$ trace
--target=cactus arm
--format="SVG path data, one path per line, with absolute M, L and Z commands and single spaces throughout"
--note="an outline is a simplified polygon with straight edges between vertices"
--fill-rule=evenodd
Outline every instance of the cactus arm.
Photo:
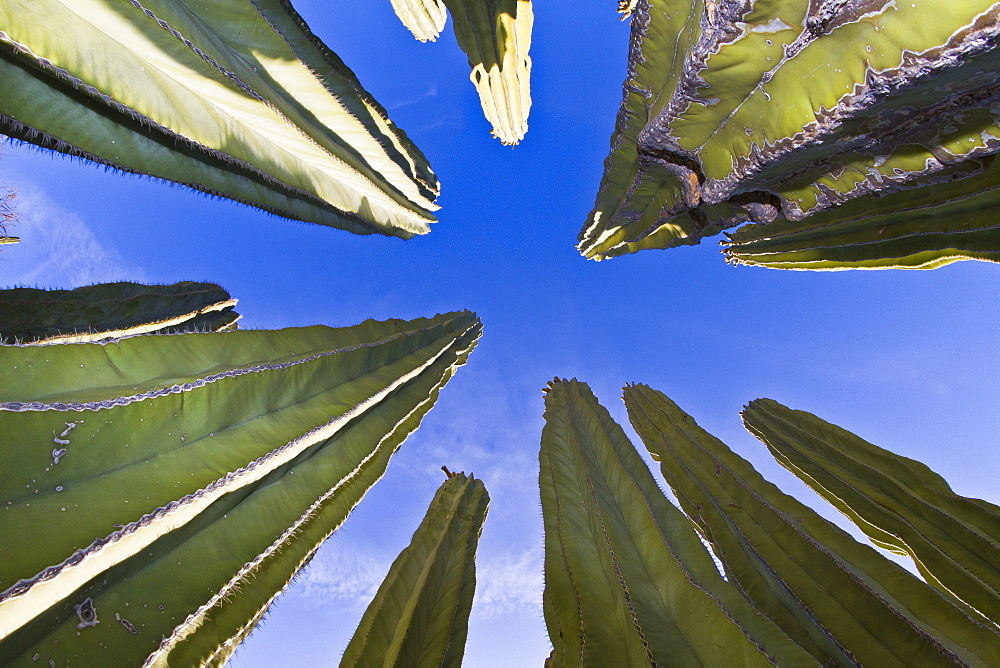
M 4 236 L 0 235 L 0 245 L 5 244 L 9 244 L 20 243 L 20 237 Z
M 8 29 L 0 41 L 5 78 L 16 84 L 0 105 L 3 124 L 12 136 L 137 172 L 169 179 L 292 217 L 347 228 L 407 236 L 428 231 L 432 192 L 414 177 L 415 162 L 424 162 L 418 171 L 430 172 L 418 151 L 402 159 L 403 134 L 379 137 L 392 127 L 355 87 L 356 79 L 313 56 L 304 64 L 293 50 L 307 42 L 300 19 L 275 8 L 267 21 L 251 2 L 203 7 L 196 16 L 176 1 L 152 0 L 147 7 L 108 4 L 102 0 L 67 3 L 48 0 L 39 3 L 17 2 L 0 10 Z M 65 26 L 58 39 L 42 26 L 55 22 Z M 320 66 L 321 76 L 312 75 L 309 68 Z M 338 92 L 350 100 L 340 104 Z
M 726 256 L 733 263 L 795 269 L 835 269 L 929 268 L 968 258 L 1000 262 L 1000 234 L 997 223 L 998 197 L 997 179 L 1000 175 L 1000 161 L 986 161 L 986 168 L 962 178 L 964 170 L 976 169 L 972 160 L 952 170 L 957 179 L 896 192 L 880 197 L 865 196 L 799 221 L 780 219 L 768 224 L 746 225 L 729 234 Z
M 531 63 L 529 55 L 533 18 L 532 6 L 530 0 L 443 0 L 451 14 L 458 44 L 467 55 L 472 72 L 470 77 L 477 90 L 485 116 L 492 126 L 492 132 L 502 143 L 512 145 L 523 139 L 527 130 L 527 120 L 531 104 L 530 91 L 530 75 Z
M 460 474 L 447 480 L 436 493 L 425 517 L 409 545 L 397 558 L 364 615 L 342 658 L 341 666 L 456 666 L 461 665 L 475 585 L 475 553 L 490 498 L 481 481 Z
M 2 656 L 40 641 L 47 652 L 58 648 L 85 656 L 107 639 L 100 633 L 81 637 L 98 644 L 55 643 L 52 615 L 75 637 L 75 623 L 65 617 L 74 591 L 91 591 L 98 607 L 137 590 L 107 574 L 128 572 L 148 583 L 140 591 L 164 595 L 161 583 L 176 580 L 178 575 L 153 575 L 175 563 L 166 553 L 182 555 L 187 568 L 222 550 L 221 570 L 209 569 L 199 576 L 215 584 L 170 592 L 178 601 L 170 620 L 159 618 L 156 632 L 145 634 L 142 657 L 155 651 L 162 634 L 174 644 L 198 634 L 216 603 L 242 586 L 240 577 L 227 584 L 242 564 L 267 563 L 271 553 L 284 553 L 276 535 L 288 539 L 315 514 L 307 510 L 336 481 L 375 471 L 342 516 L 381 474 L 385 464 L 365 467 L 384 434 L 401 434 L 387 440 L 389 454 L 415 425 L 410 416 L 426 413 L 438 388 L 464 360 L 479 334 L 478 320 L 465 313 L 414 322 L 409 332 L 397 322 L 366 323 L 352 333 L 316 327 L 287 331 L 130 338 L 115 346 L 127 358 L 155 341 L 161 356 L 181 357 L 185 347 L 208 355 L 247 343 L 243 355 L 268 351 L 287 355 L 291 346 L 366 337 L 374 340 L 349 350 L 302 351 L 294 362 L 258 364 L 252 372 L 204 376 L 163 393 L 150 393 L 140 400 L 107 398 L 115 408 L 74 407 L 74 426 L 54 436 L 69 441 L 57 465 L 49 453 L 42 469 L 34 471 L 35 457 L 16 466 L 26 476 L 48 475 L 35 495 L 5 484 L 4 537 L 29 532 L 42 520 L 61 540 L 20 551 L 17 559 L 5 560 L 0 618 L 4 620 Z M 22 443 L 39 443 L 38 424 L 63 422 L 65 405 L 25 401 L 4 403 L 2 433 Z M 229 505 L 266 498 L 286 499 L 266 502 L 246 517 L 274 516 L 276 524 L 248 520 L 231 526 L 248 527 L 248 533 L 233 537 L 208 518 L 227 514 Z M 39 369 L 24 357 L 36 352 L 63 353 L 64 366 L 78 367 L 74 353 L 103 347 L 92 343 L 42 348 L 8 348 L 3 354 L 19 354 L 12 367 Z M 258 605 L 240 613 L 244 622 L 262 613 L 273 592 L 250 586 Z M 326 460 L 339 474 L 309 474 Z M 86 547 L 94 535 L 103 536 L 112 524 L 122 527 Z M 317 531 L 326 536 L 342 519 Z M 203 361 L 193 354 L 187 363 L 197 367 Z M 86 510 L 86 520 L 69 521 Z M 281 493 L 279 479 L 291 486 Z M 91 454 L 100 442 L 101 457 Z M 71 546 L 82 548 L 73 558 Z M 308 487 L 309 475 L 319 481 Z M 49 425 L 46 441 L 54 439 Z M 72 557 L 60 563 L 60 553 Z
M 116 283 L 87 286 L 71 290 L 45 290 L 26 288 L 0 290 L 0 343 L 41 344 L 85 342 L 156 332 L 214 331 L 234 324 L 239 315 L 231 310 L 238 302 L 217 284 L 185 282 L 164 286 L 146 286 L 133 283 Z
M 405 26 L 413 35 L 420 42 L 435 41 L 440 34 L 445 24 L 447 17 L 447 9 L 442 0 L 391 0 L 395 12 Z
M 1000 655 L 1000 635 L 969 616 L 964 610 L 868 547 L 863 545 L 763 479 L 747 462 L 707 433 L 663 394 L 641 385 L 627 387 L 625 399 L 633 425 L 653 455 L 687 513 L 711 543 L 730 576 L 756 605 L 796 640 L 806 635 L 840 664 L 880 664 L 949 663 L 990 666 Z
M 623 88 L 623 97 L 595 205 L 579 238 L 578 250 L 588 258 L 602 259 L 608 240 L 618 229 L 639 219 L 641 228 L 629 234 L 632 238 L 656 226 L 661 210 L 673 211 L 676 203 L 682 200 L 680 181 L 674 173 L 662 176 L 662 184 L 637 186 L 649 193 L 646 198 L 630 202 L 633 185 L 641 169 L 664 169 L 656 163 L 641 166 L 638 148 L 639 135 L 649 122 L 656 117 L 671 98 L 682 71 L 685 55 L 701 34 L 700 19 L 704 9 L 703 1 L 654 3 L 651 9 L 649 0 L 640 0 L 633 9 L 627 74 Z
M 556 665 L 644 665 L 648 663 L 698 665 L 815 665 L 815 661 L 764 617 L 755 611 L 719 574 L 688 520 L 665 498 L 633 447 L 585 384 L 574 381 L 551 382 L 546 395 L 545 427 L 542 434 L 540 481 L 545 532 L 545 618 L 555 650 L 552 661 Z
M 852 519 L 871 539 L 898 553 L 911 556 L 925 579 L 977 610 L 987 619 L 1000 625 L 1000 508 L 983 501 L 956 495 L 943 479 L 919 462 L 893 454 L 811 414 L 787 408 L 771 400 L 754 400 L 743 411 L 744 425 L 765 444 L 779 462 Z

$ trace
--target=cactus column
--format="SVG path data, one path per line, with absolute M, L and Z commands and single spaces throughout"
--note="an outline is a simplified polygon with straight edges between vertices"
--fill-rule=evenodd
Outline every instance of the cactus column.
M 89 344 L 0 348 L 0 468 L 0 533 L 4 557 L 0 565 L 0 662 L 43 661 L 162 665 L 221 664 L 264 613 L 271 602 L 384 471 L 390 456 L 436 401 L 437 394 L 475 345 L 482 327 L 475 315 L 465 312 L 409 321 L 366 322 L 351 328 L 310 327 L 284 330 L 132 337 L 111 345 Z
M 426 515 L 407 548 L 397 557 L 362 619 L 342 658 L 340 666 L 461 666 L 476 582 L 475 555 L 489 503 L 489 496 L 481 480 L 460 473 L 450 475 L 435 494 Z

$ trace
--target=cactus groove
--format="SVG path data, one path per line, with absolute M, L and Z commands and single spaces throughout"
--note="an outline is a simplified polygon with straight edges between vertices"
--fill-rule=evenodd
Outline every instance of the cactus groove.
M 107 345 L 93 343 L 0 348 L 0 468 L 0 531 L 4 556 L 0 568 L 0 663 L 25 663 L 37 654 L 43 661 L 113 665 L 188 665 L 224 662 L 294 575 L 383 473 L 391 455 L 433 405 L 439 391 L 476 345 L 482 326 L 472 313 L 463 312 L 410 321 L 370 321 L 342 330 L 325 327 L 132 337 Z
M 69 290 L 47 290 L 28 288 L 0 290 L 0 344 L 42 344 L 83 342 L 160 332 L 218 331 L 235 328 L 240 315 L 232 310 L 238 301 L 217 284 L 183 281 L 175 284 L 148 286 L 126 282 L 92 285 Z
M 73 0 L 13 0 L 0 4 L 0 77 L 6 84 L 0 100 L 0 134 L 135 173 L 151 175 L 254 206 L 282 216 L 340 228 L 361 234 L 379 233 L 407 238 L 428 232 L 439 186 L 424 156 L 388 118 L 383 108 L 363 89 L 354 74 L 309 29 L 287 0 L 245 0 L 199 3 L 196 11 L 180 0 Z
M 993 627 L 971 616 L 964 608 L 850 536 L 761 477 L 750 464 L 705 431 L 665 395 L 642 385 L 628 386 L 624 398 L 632 424 L 655 459 L 682 506 L 723 563 L 730 582 L 740 587 L 747 598 L 824 663 L 832 661 L 839 665 L 994 665 L 1000 656 L 1000 636 Z
M 818 665 L 815 660 L 723 580 L 688 519 L 665 498 L 632 444 L 583 382 L 555 380 L 547 386 L 545 401 L 545 420 L 540 449 L 540 484 L 545 535 L 545 584 L 543 607 L 553 649 L 548 666 L 669 665 Z
M 445 24 L 447 17 L 447 10 L 442 0 L 391 0 L 395 12 L 406 27 L 416 39 L 422 42 L 435 41 L 440 34 Z
M 597 201 L 579 237 L 580 252 L 597 260 L 642 250 L 689 244 L 750 220 L 755 226 L 735 232 L 729 260 L 782 268 L 931 268 L 960 259 L 998 260 L 1000 236 L 992 213 L 962 220 L 973 211 L 997 208 L 996 174 L 981 179 L 1000 149 L 1000 76 L 1000 5 L 988 0 L 957 3 L 941 0 L 916 3 L 794 0 L 790 2 L 639 0 L 632 9 L 632 39 L 625 93 Z M 910 220 L 910 200 L 916 196 L 932 209 Z
M 424 519 L 407 547 L 397 557 L 362 619 L 342 658 L 340 666 L 461 666 L 476 583 L 475 555 L 489 503 L 489 496 L 482 481 L 460 473 L 451 475 L 437 491 Z
M 1000 508 L 990 503 L 954 494 L 947 482 L 921 463 L 889 452 L 807 412 L 792 410 L 768 398 L 752 401 L 742 412 L 745 427 L 763 442 L 780 463 L 853 520 L 878 546 L 912 558 L 925 579 L 964 602 L 1000 626 Z

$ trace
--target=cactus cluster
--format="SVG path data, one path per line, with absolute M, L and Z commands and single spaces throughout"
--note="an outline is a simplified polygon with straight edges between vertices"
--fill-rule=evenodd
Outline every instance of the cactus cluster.
M 199 4 L 197 10 L 181 0 L 152 0 L 124 3 L 113 0 L 82 0 L 70 3 L 53 0 L 13 0 L 0 4 L 0 78 L 5 85 L 0 101 L 0 134 L 135 173 L 151 175 L 248 204 L 282 216 L 331 226 L 362 234 L 378 233 L 406 238 L 429 231 L 439 185 L 424 156 L 391 121 L 346 65 L 312 32 L 287 0 L 244 0 Z
M 533 10 L 530 0 L 392 0 L 393 7 L 401 20 L 419 41 L 433 41 L 439 36 L 446 19 L 446 8 L 451 15 L 458 44 L 468 57 L 472 82 L 476 87 L 484 114 L 492 126 L 492 134 L 508 145 L 520 143 L 527 131 L 527 121 L 531 105 L 530 88 L 531 61 L 529 55 L 533 22 Z
M 1000 149 L 1000 82 L 998 78 L 1000 11 L 990 0 L 956 3 L 943 0 L 915 3 L 794 0 L 790 2 L 639 0 L 632 11 L 632 38 L 625 93 L 597 201 L 580 236 L 579 250 L 588 258 L 601 259 L 646 249 L 691 244 L 747 221 L 754 223 L 734 232 L 726 252 L 731 262 L 799 269 L 886 268 L 928 268 L 967 258 L 1000 261 L 995 155 Z
M 854 508 L 864 499 L 885 505 L 884 518 L 865 513 L 865 521 L 905 543 L 909 539 L 893 522 L 931 533 L 920 521 L 932 512 L 929 508 L 886 500 L 894 491 L 881 492 L 882 479 L 857 463 L 880 459 L 887 474 L 897 474 L 896 489 L 927 497 L 931 488 L 940 494 L 933 508 L 942 520 L 956 510 L 938 529 L 957 533 L 960 523 L 977 538 L 967 537 L 960 549 L 943 541 L 932 560 L 911 549 L 938 584 L 957 568 L 977 576 L 980 587 L 967 596 L 926 584 L 762 478 L 749 463 L 705 431 L 665 395 L 640 384 L 625 387 L 624 399 L 630 420 L 680 504 L 679 510 L 664 497 L 626 436 L 583 383 L 558 380 L 549 384 L 540 458 L 540 481 L 545 529 L 545 616 L 554 648 L 550 665 L 620 665 L 639 662 L 734 665 L 995 665 L 1000 658 L 1000 629 L 995 609 L 984 603 L 996 575 L 997 509 L 982 501 L 956 498 L 942 480 L 921 466 L 904 473 L 906 461 L 870 447 L 853 448 L 857 437 L 838 439 L 844 455 L 813 449 L 812 466 L 825 470 L 860 496 L 842 502 Z M 793 448 L 808 450 L 800 434 L 807 424 L 829 445 L 832 426 L 798 412 L 792 425 L 771 423 L 754 431 Z M 762 408 L 774 416 L 777 403 L 757 401 L 744 414 L 749 424 L 760 424 Z M 725 581 L 718 573 L 705 544 L 722 565 Z
M 134 336 L 113 342 L 0 347 L 0 548 L 0 662 L 108 665 L 222 665 L 284 587 L 385 471 L 389 459 L 435 402 L 439 391 L 476 345 L 482 326 L 473 313 L 459 312 L 410 321 L 369 321 L 341 330 L 320 326 L 279 330 Z
M 171 285 L 148 286 L 129 282 L 91 285 L 69 290 L 50 290 L 27 288 L 0 290 L 0 344 L 43 344 L 97 341 L 149 333 L 174 333 L 203 331 L 224 331 L 236 328 L 240 315 L 233 310 L 237 300 L 217 284 L 184 281 Z

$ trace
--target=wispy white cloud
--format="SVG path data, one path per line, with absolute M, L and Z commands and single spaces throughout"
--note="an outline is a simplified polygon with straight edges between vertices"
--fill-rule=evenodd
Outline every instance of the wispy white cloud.
M 17 285 L 69 288 L 89 284 L 122 280 L 145 281 L 146 277 L 142 269 L 128 262 L 118 250 L 99 239 L 80 216 L 56 204 L 42 191 L 31 185 L 18 185 L 14 207 L 18 219 L 8 226 L 8 234 L 22 238 L 19 244 L 5 246 L 0 253 L 0 284 L 6 287 Z
M 301 579 L 300 585 L 294 589 L 294 595 L 321 605 L 329 605 L 333 600 L 340 609 L 364 609 L 374 597 L 395 555 L 390 555 L 382 551 L 359 547 L 344 541 L 332 540 L 310 564 Z
M 407 99 L 397 103 L 389 107 L 387 111 L 392 111 L 404 107 L 412 105 L 431 97 L 435 97 L 438 93 L 436 84 L 432 84 L 431 87 L 421 94 Z
M 492 618 L 504 615 L 519 617 L 527 617 L 540 610 L 543 585 L 542 565 L 544 556 L 540 547 L 524 552 L 519 555 L 507 553 L 489 555 L 477 560 L 477 586 L 474 605 L 472 614 L 482 618 Z

